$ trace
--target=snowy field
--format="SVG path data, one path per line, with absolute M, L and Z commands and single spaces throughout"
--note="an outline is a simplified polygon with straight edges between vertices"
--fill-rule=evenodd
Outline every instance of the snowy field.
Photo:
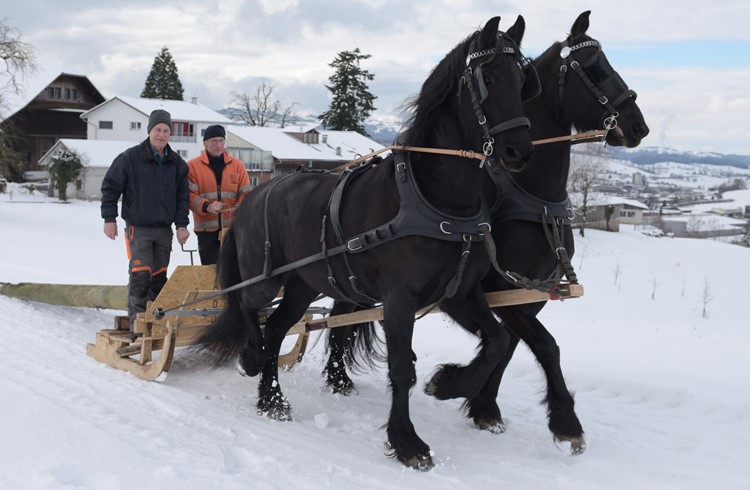
M 477 342 L 439 314 L 420 319 L 415 330 L 418 383 L 411 395 L 411 417 L 420 436 L 431 446 L 437 466 L 428 474 L 409 470 L 384 455 L 385 430 L 390 401 L 384 368 L 354 376 L 359 394 L 349 397 L 334 396 L 322 389 L 323 341 L 312 346 L 303 362 L 281 376 L 281 384 L 293 407 L 294 422 L 276 423 L 255 414 L 256 379 L 243 378 L 232 368 L 212 370 L 181 349 L 169 374 L 162 382 L 144 382 L 87 358 L 84 348 L 117 312 L 59 307 L 0 297 L 0 362 L 3 374 L 0 380 L 0 489 L 386 489 L 712 489 L 750 489 L 750 390 L 748 383 L 750 337 L 747 284 L 750 267 L 750 249 L 707 240 L 652 238 L 623 225 L 619 234 L 587 230 L 585 239 L 577 236 L 577 252 L 573 262 L 586 289 L 584 298 L 548 305 L 540 316 L 561 346 L 563 368 L 585 430 L 589 449 L 581 456 L 568 457 L 554 447 L 541 401 L 544 386 L 541 371 L 526 348 L 520 347 L 501 385 L 499 402 L 509 429 L 501 436 L 478 431 L 460 414 L 460 400 L 441 402 L 422 393 L 423 384 L 440 363 L 469 361 Z M 0 282 L 46 282 L 92 284 L 126 284 L 127 266 L 122 235 L 115 243 L 104 237 L 97 203 L 56 204 L 38 196 L 0 194 Z M 171 264 L 189 264 L 189 256 L 175 247 Z

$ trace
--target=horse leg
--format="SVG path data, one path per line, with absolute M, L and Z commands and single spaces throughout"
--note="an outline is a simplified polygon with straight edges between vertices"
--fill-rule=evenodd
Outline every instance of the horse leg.
M 504 433 L 506 429 L 497 400 L 500 385 L 505 371 L 516 349 L 520 339 L 515 333 L 506 329 L 509 335 L 509 344 L 504 357 L 498 364 L 490 375 L 478 394 L 472 398 L 466 400 L 464 408 L 468 417 L 473 419 L 475 426 L 481 430 L 487 430 L 496 434 Z
M 441 303 L 441 308 L 465 328 L 471 331 L 481 331 L 481 348 L 476 357 L 466 366 L 451 364 L 442 365 L 425 386 L 425 393 L 442 400 L 462 397 L 469 399 L 477 396 L 489 377 L 506 354 L 510 340 L 507 332 L 495 318 L 486 302 L 482 289 L 478 285 L 463 299 L 452 298 Z
M 501 317 L 505 325 L 519 336 L 529 347 L 544 371 L 547 385 L 546 403 L 548 408 L 549 428 L 553 435 L 555 442 L 565 452 L 575 455 L 583 453 L 586 448 L 583 429 L 574 409 L 574 400 L 566 385 L 560 363 L 560 350 L 554 338 L 536 317 L 536 313 L 532 313 L 522 306 L 511 306 L 494 309 L 497 315 Z
M 349 327 L 340 327 L 329 330 L 328 339 L 328 344 L 329 356 L 323 372 L 326 378 L 326 385 L 333 393 L 337 394 L 348 395 L 356 392 L 353 382 L 346 372 L 345 359 L 346 344 L 352 341 L 351 336 L 355 334 L 355 330 Z M 356 310 L 356 305 L 347 303 L 340 301 L 335 301 L 330 314 L 332 316 L 339 314 L 350 313 Z
M 317 292 L 311 288 L 296 275 L 284 284 L 284 297 L 274 312 L 268 317 L 265 327 L 265 337 L 269 356 L 268 360 L 261 370 L 258 392 L 257 412 L 279 421 L 291 421 L 291 406 L 284 396 L 280 386 L 278 372 L 278 359 L 282 343 L 288 331 L 305 313 L 308 307 L 317 296 Z
M 392 397 L 392 402 L 387 427 L 388 445 L 392 451 L 389 455 L 409 467 L 421 471 L 429 470 L 434 466 L 430 453 L 430 448 L 417 434 L 409 416 L 409 392 L 416 382 L 416 373 L 411 350 L 415 314 L 417 309 L 415 297 L 397 287 L 384 302 L 384 324 L 388 358 L 389 378 Z

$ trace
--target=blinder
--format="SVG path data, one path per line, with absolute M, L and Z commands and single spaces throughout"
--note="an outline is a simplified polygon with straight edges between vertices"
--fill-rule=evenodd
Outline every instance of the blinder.
M 637 96 L 636 92 L 630 89 L 617 72 L 612 68 L 602 50 L 598 41 L 591 39 L 569 47 L 567 41 L 562 42 L 560 54 L 563 61 L 560 67 L 559 94 L 562 100 L 568 65 L 574 70 L 596 98 L 605 107 L 605 113 L 602 118 L 602 123 L 605 129 L 613 129 L 617 124 L 616 120 L 619 115 L 617 107 L 632 97 L 634 101 Z M 570 59 L 570 55 L 575 51 L 586 47 L 594 47 L 598 50 L 582 63 Z
M 598 51 L 582 64 L 583 69 L 588 75 L 593 82 L 605 95 L 609 94 L 609 100 L 616 99 L 612 104 L 616 107 L 625 100 L 618 100 L 622 94 L 628 94 L 628 97 L 636 98 L 637 94 L 629 89 L 627 85 L 617 72 L 611 66 L 603 52 Z
M 523 78 L 521 85 L 521 98 L 523 102 L 533 99 L 541 93 L 541 86 L 538 75 L 535 68 L 529 59 L 524 56 L 513 40 L 503 33 L 498 34 L 498 44 L 495 49 L 474 52 L 467 57 L 467 69 L 472 59 L 486 55 L 493 55 L 478 65 L 473 71 L 475 81 L 479 90 L 479 103 L 482 104 L 488 95 L 488 91 L 483 74 L 483 67 L 492 61 L 497 53 L 509 54 L 514 55 L 521 70 L 521 74 Z M 505 43 L 511 44 L 507 47 Z M 474 46 L 472 43 L 472 50 Z

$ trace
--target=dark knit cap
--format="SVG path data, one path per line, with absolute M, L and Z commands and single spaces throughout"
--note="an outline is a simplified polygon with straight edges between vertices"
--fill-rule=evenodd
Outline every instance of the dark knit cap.
M 161 109 L 156 109 L 150 114 L 147 128 L 147 132 L 150 133 L 151 129 L 158 124 L 163 123 L 168 125 L 171 132 L 173 128 L 172 125 L 171 117 L 170 113 L 165 110 Z
M 226 138 L 226 134 L 225 130 L 222 126 L 218 125 L 211 125 L 206 128 L 204 132 L 203 141 L 213 138 L 218 137 Z

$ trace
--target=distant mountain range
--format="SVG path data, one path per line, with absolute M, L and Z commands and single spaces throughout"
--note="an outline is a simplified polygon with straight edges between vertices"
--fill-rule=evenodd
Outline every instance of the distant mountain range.
M 653 164 L 663 162 L 671 162 L 689 164 L 704 164 L 722 166 L 731 166 L 746 169 L 750 168 L 750 156 L 746 155 L 727 154 L 684 151 L 680 151 L 669 149 L 662 149 L 654 147 L 647 147 L 630 149 L 618 147 L 609 147 L 609 153 L 613 158 L 628 161 L 639 164 Z

